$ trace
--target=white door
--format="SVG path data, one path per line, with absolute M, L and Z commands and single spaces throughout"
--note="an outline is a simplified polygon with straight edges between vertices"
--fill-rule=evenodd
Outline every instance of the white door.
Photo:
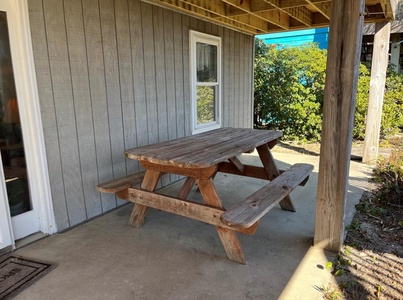
M 43 138 L 41 128 L 38 97 L 36 87 L 29 30 L 28 13 L 26 0 L 0 0 L 0 147 L 1 151 L 0 174 L 0 249 L 10 245 L 14 246 L 15 241 L 37 232 L 53 233 L 55 228 L 51 210 L 50 192 Z

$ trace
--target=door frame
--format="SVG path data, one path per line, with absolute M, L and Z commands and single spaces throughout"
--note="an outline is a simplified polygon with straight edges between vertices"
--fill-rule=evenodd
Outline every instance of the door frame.
M 27 164 L 27 170 L 30 175 L 30 191 L 33 208 L 38 212 L 40 227 L 40 231 L 46 234 L 53 234 L 57 231 L 52 202 L 49 176 L 40 107 L 34 61 L 28 10 L 28 0 L 0 0 L 8 8 L 7 12 L 10 35 L 10 45 L 17 93 L 20 104 L 19 108 L 24 141 L 25 153 Z M 12 234 L 11 221 L 9 221 L 10 230 L 13 248 L 14 246 L 14 239 Z

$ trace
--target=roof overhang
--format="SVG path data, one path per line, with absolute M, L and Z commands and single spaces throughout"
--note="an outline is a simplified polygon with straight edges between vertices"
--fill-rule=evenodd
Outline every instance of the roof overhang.
M 210 22 L 218 24 L 249 34 L 259 34 L 322 27 L 329 26 L 331 0 L 141 0 L 150 3 L 199 18 Z M 398 0 L 366 0 L 365 22 L 369 23 L 376 22 L 389 21 L 394 19 L 394 14 Z

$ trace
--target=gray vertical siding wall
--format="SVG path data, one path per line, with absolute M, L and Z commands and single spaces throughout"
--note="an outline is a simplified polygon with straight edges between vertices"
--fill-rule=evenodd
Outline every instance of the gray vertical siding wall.
M 59 231 L 68 228 L 116 207 L 122 203 L 112 195 L 100 194 L 96 191 L 96 184 L 140 170 L 137 162 L 124 160 L 123 151 L 129 148 L 190 135 L 189 30 L 194 30 L 222 37 L 223 55 L 223 126 L 252 127 L 252 59 L 253 37 L 187 16 L 134 0 L 29 0 L 29 9 L 34 55 L 55 217 Z M 177 180 L 176 175 L 162 178 L 162 185 Z

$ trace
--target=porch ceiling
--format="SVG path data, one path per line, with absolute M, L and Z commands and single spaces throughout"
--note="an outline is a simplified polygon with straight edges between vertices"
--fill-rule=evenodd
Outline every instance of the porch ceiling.
M 201 19 L 206 20 L 249 34 L 259 34 L 329 26 L 331 0 L 142 0 L 144 1 L 197 17 Z M 378 22 L 382 21 L 393 20 L 393 11 L 396 6 L 397 0 L 366 0 L 366 5 L 365 22 Z

